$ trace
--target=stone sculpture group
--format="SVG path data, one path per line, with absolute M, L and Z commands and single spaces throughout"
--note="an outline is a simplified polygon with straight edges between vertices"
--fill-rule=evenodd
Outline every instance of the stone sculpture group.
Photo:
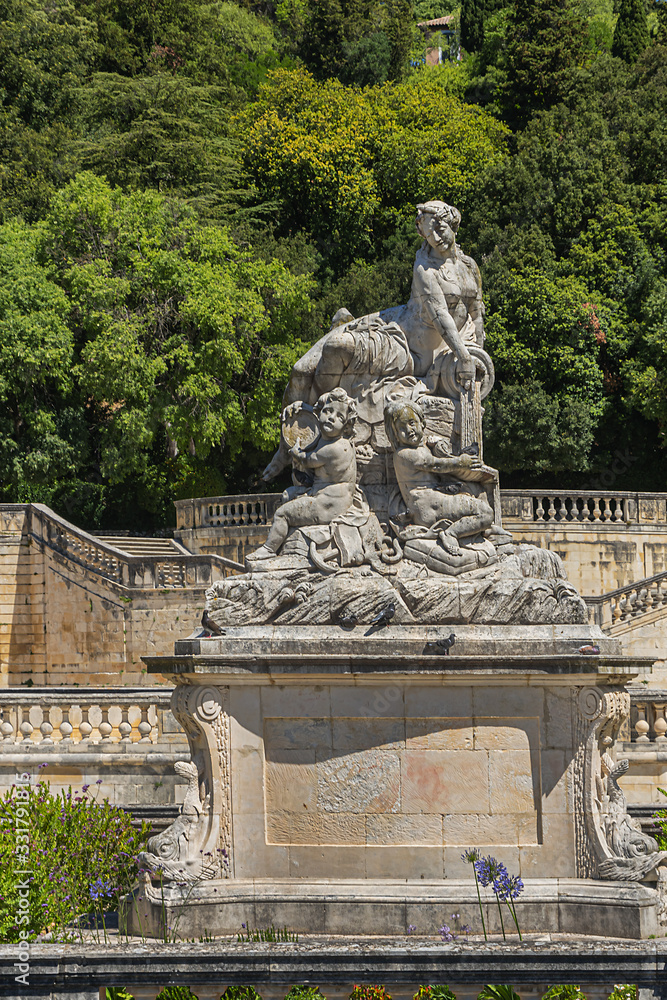
M 566 579 L 559 556 L 531 545 L 517 545 L 501 526 L 497 471 L 483 463 L 482 403 L 494 385 L 493 361 L 484 350 L 484 310 L 478 266 L 455 243 L 461 216 L 456 208 L 435 200 L 417 207 L 417 228 L 424 241 L 415 258 L 409 303 L 356 319 L 345 309 L 339 310 L 328 333 L 294 366 L 285 394 L 280 447 L 264 474 L 270 480 L 291 463 L 294 484 L 286 490 L 265 544 L 246 558 L 247 575 L 216 583 L 208 593 L 207 613 L 219 626 L 274 622 L 285 624 L 335 624 L 343 617 L 369 623 L 390 600 L 396 605 L 396 622 L 526 624 L 587 622 L 586 606 Z

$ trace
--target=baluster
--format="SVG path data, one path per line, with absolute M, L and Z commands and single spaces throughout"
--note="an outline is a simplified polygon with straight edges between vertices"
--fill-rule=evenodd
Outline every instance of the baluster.
M 3 742 L 14 742 L 14 726 L 9 717 L 9 710 L 2 709 L 4 710 L 0 710 L 0 717 L 2 720 L 0 723 L 0 734 L 2 737 Z
M 647 592 L 646 588 L 641 588 L 636 591 L 636 597 L 633 606 L 633 615 L 636 616 L 642 613 L 646 610 L 646 602 Z
M 42 721 L 40 725 L 40 731 L 42 738 L 40 744 L 45 745 L 53 744 L 52 734 L 54 728 L 50 720 L 50 707 L 46 704 L 41 706 L 42 716 Z
M 667 742 L 667 736 L 665 735 L 667 730 L 667 720 L 665 717 L 665 703 L 653 703 L 654 723 L 653 727 L 655 735 L 655 741 L 660 743 Z
M 649 724 L 646 718 L 646 707 L 645 703 L 637 703 L 636 707 L 637 711 L 637 719 L 634 726 L 635 732 L 637 733 L 636 742 L 650 742 L 649 738 L 647 734 L 649 730 Z
M 83 742 L 89 742 L 93 729 L 93 727 L 89 720 L 90 706 L 81 707 L 81 721 L 79 724 L 79 731 Z
M 651 584 L 646 588 L 645 592 L 644 605 L 644 610 L 648 611 L 654 606 L 655 602 L 654 595 L 654 590 L 658 589 L 656 588 L 655 584 Z
M 98 727 L 101 737 L 101 742 L 110 742 L 113 727 L 108 718 L 109 710 L 109 706 L 101 705 L 100 707 L 102 715 L 102 719 Z
M 23 707 L 19 710 L 22 720 L 19 729 L 23 735 L 23 739 L 21 742 L 31 743 L 33 739 L 31 739 L 34 728 L 30 720 L 30 709 Z
M 148 720 L 149 706 L 141 706 L 141 721 L 139 722 L 138 729 L 140 734 L 140 738 L 139 742 L 151 742 L 151 737 L 153 726 Z
M 601 512 L 601 518 L 603 522 L 610 520 L 611 516 L 610 498 L 605 498 L 600 500 Z
M 547 517 L 545 518 L 551 521 L 554 520 L 556 513 L 556 509 L 554 503 L 555 498 L 548 498 L 549 506 L 547 512 Z
M 536 520 L 543 520 L 545 511 L 542 503 L 543 498 L 539 497 L 537 499 L 537 507 L 535 512 L 536 516 Z
M 60 743 L 68 743 L 72 742 L 71 736 L 73 729 L 73 727 L 69 720 L 69 707 L 62 707 L 62 719 L 59 728 L 61 736 Z
M 118 727 L 121 738 L 119 742 L 124 743 L 132 742 L 131 741 L 132 726 L 128 718 L 129 706 L 124 706 L 122 709 L 122 720 Z
M 600 498 L 597 497 L 593 498 L 593 502 L 592 519 L 598 521 L 596 520 L 600 520 L 601 513 L 600 506 Z
M 621 598 L 612 598 L 612 616 L 613 622 L 617 622 L 622 616 Z

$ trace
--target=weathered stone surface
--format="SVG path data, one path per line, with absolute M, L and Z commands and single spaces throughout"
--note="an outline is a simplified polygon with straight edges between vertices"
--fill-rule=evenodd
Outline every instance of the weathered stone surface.
M 277 926 L 288 926 L 297 932 L 352 933 L 363 935 L 371 926 L 381 933 L 404 934 L 411 923 L 419 933 L 433 934 L 441 924 L 444 915 L 456 911 L 478 936 L 481 930 L 474 879 L 448 879 L 444 881 L 418 877 L 404 881 L 386 877 L 373 885 L 353 879 L 335 881 L 325 876 L 313 879 L 227 881 L 195 887 L 188 895 L 188 916 L 195 933 L 234 933 L 242 920 L 250 927 L 261 926 L 254 914 L 261 911 L 261 919 Z M 547 879 L 536 877 L 527 884 L 519 905 L 521 926 L 524 933 L 594 935 L 606 938 L 645 938 L 657 932 L 655 891 L 643 886 L 572 879 Z M 148 888 L 145 899 L 149 914 L 144 923 L 149 935 L 158 935 L 164 911 L 168 920 L 174 917 L 187 889 L 167 888 L 163 899 L 158 890 Z M 500 931 L 493 892 L 481 889 L 487 929 L 496 936 Z M 457 941 L 451 951 L 460 958 L 466 954 L 466 945 Z M 402 946 L 406 955 L 413 953 L 418 940 L 412 938 Z M 477 959 L 483 950 L 477 938 L 470 959 Z M 506 966 L 516 975 L 518 955 Z M 449 950 L 441 947 L 439 963 Z M 620 965 L 614 965 L 614 973 L 619 979 Z M 301 858 L 305 859 L 308 848 L 301 848 Z M 362 941 L 364 952 L 370 946 Z M 493 949 L 498 957 L 504 952 Z

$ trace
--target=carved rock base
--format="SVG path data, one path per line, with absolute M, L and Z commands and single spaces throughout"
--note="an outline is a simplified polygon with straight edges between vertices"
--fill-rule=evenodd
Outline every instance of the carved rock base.
M 587 607 L 575 589 L 564 579 L 524 576 L 511 559 L 492 571 L 478 571 L 461 576 L 427 575 L 427 568 L 414 563 L 402 564 L 398 570 L 388 565 L 384 576 L 365 566 L 337 570 L 330 575 L 314 572 L 285 560 L 284 568 L 230 577 L 216 583 L 207 593 L 207 614 L 220 627 L 273 623 L 283 625 L 328 625 L 354 615 L 360 624 L 368 624 L 390 604 L 394 604 L 395 623 L 529 625 L 585 624 L 588 620 Z

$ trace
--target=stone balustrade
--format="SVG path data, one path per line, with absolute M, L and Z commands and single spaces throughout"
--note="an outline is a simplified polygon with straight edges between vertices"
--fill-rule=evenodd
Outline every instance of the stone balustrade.
M 620 525 L 642 524 L 667 526 L 667 493 L 614 492 L 566 491 L 501 490 L 501 507 L 504 524 L 511 530 L 512 523 L 535 522 L 556 525 L 566 523 L 570 526 L 579 523 L 589 525 L 590 523 Z
M 175 502 L 178 529 L 188 529 L 202 527 L 250 527 L 270 523 L 281 498 L 282 493 L 267 493 L 230 496 L 187 499 Z
M 546 524 L 607 523 L 618 525 L 642 524 L 667 525 L 667 493 L 647 493 L 617 491 L 608 493 L 594 493 L 590 491 L 572 491 L 500 490 L 503 522 L 537 522 Z M 281 493 L 267 493 L 187 499 L 175 502 L 178 529 L 189 529 L 201 527 L 245 527 L 270 523 L 281 497 Z
M 667 749 L 667 690 L 655 689 L 649 689 L 643 690 L 632 687 L 631 692 L 630 738 L 633 743 L 640 744 L 655 744 Z
M 161 590 L 206 587 L 238 567 L 234 562 L 215 554 L 196 555 L 187 553 L 167 557 L 130 555 L 62 519 L 47 507 L 40 504 L 26 505 L 27 529 L 32 538 L 86 569 L 124 588 Z M 15 508 L 24 505 L 3 505 L 3 509 L 10 507 Z
M 664 608 L 667 604 L 667 572 L 663 572 L 598 596 L 584 598 L 589 608 L 590 621 L 605 629 L 618 624 L 627 623 L 652 611 Z
M 0 753 L 23 751 L 30 752 L 33 747 L 62 751 L 75 747 L 85 750 L 94 747 L 104 748 L 116 744 L 155 744 L 174 741 L 174 733 L 178 730 L 178 742 L 184 742 L 180 727 L 171 724 L 171 733 L 165 731 L 164 719 L 170 704 L 171 689 L 154 688 L 102 689 L 60 688 L 7 689 L 0 691 Z

